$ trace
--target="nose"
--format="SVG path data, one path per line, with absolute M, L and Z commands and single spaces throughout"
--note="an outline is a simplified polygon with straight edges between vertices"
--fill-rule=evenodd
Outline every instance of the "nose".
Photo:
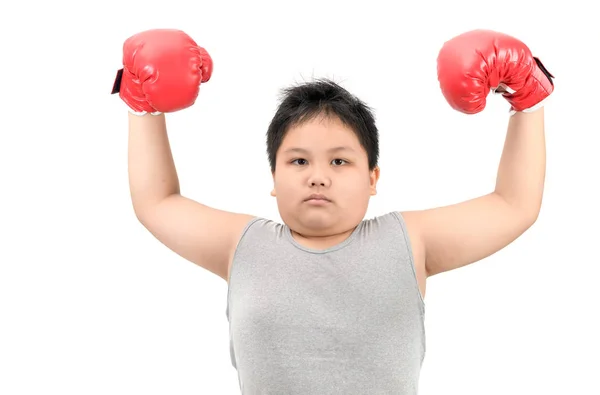
M 319 166 L 313 166 L 312 171 L 308 179 L 308 183 L 310 187 L 314 187 L 318 186 L 325 187 L 329 187 L 331 184 L 331 180 L 328 174 Z

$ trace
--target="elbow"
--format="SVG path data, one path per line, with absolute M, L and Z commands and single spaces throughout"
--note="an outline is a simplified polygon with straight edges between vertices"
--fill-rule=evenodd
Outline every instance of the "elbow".
M 527 201 L 529 202 L 519 201 L 521 202 L 514 201 L 510 201 L 505 198 L 503 199 L 506 205 L 511 208 L 508 210 L 512 211 L 512 217 L 519 223 L 521 228 L 525 231 L 534 225 L 537 221 L 539 217 L 541 209 L 542 201 L 541 196 L 540 199 L 532 200 Z
M 529 205 L 524 206 L 523 211 L 523 215 L 524 219 L 529 225 L 529 227 L 533 225 L 537 220 L 540 214 L 542 205 L 542 194 Z
M 526 215 L 524 217 L 525 224 L 527 228 L 528 229 L 534 225 L 536 223 L 539 216 L 539 210 L 536 210 L 536 211 L 529 213 Z
M 156 208 L 156 204 L 150 204 L 146 202 L 145 204 L 136 203 L 132 205 L 133 211 L 137 219 L 142 225 L 146 227 L 149 220 Z
M 520 221 L 523 225 L 525 231 L 526 230 L 533 226 L 538 220 L 541 209 L 540 205 L 537 205 L 533 207 L 522 208 L 518 210 L 519 214 L 518 215 Z
M 133 211 L 136 218 L 142 225 L 146 226 L 147 210 L 142 210 L 139 205 L 133 205 Z

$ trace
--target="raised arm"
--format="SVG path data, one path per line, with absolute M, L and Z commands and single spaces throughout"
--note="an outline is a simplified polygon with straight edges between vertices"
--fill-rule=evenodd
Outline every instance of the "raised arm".
M 490 31 L 480 30 L 463 34 L 446 43 L 438 58 L 438 71 L 441 88 L 450 105 L 457 110 L 471 115 L 483 110 L 490 91 L 501 93 L 511 106 L 511 117 L 508 123 L 507 133 L 498 171 L 495 189 L 488 194 L 460 203 L 431 209 L 403 213 L 417 254 L 423 259 L 428 276 L 456 269 L 480 260 L 504 248 L 522 234 L 536 221 L 541 207 L 544 185 L 546 162 L 543 101 L 553 92 L 552 77 L 538 59 L 534 58 L 523 43 L 510 36 Z
M 426 210 L 403 213 L 410 229 L 414 229 L 416 240 L 424 246 L 427 275 L 430 276 L 462 267 L 487 257 L 502 249 L 515 240 L 534 224 L 538 216 L 542 201 L 545 173 L 545 146 L 542 108 L 532 113 L 518 113 L 511 117 L 497 175 L 496 188 L 489 194 L 455 204 Z
M 253 216 L 225 211 L 210 207 L 180 195 L 178 178 L 170 148 L 164 114 L 155 116 L 148 114 L 141 116 L 129 114 L 129 145 L 128 149 L 129 181 L 133 208 L 137 217 L 144 227 L 162 243 L 177 254 L 228 281 L 228 267 L 243 228 Z
M 130 108 L 129 120 L 128 165 L 130 191 L 134 212 L 138 219 L 158 240 L 177 254 L 226 280 L 230 261 L 242 231 L 252 216 L 244 214 L 228 212 L 207 206 L 180 195 L 179 182 L 170 147 L 166 124 L 165 112 L 173 112 L 192 106 L 199 92 L 200 83 L 208 81 L 212 69 L 212 62 L 207 52 L 182 32 L 173 30 L 153 30 L 140 33 L 127 40 L 124 46 L 124 67 L 115 85 L 115 90 Z

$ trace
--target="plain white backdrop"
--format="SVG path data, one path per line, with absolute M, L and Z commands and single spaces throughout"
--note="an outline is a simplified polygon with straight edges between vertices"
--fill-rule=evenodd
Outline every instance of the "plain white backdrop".
M 599 242 L 598 75 L 600 32 L 589 2 L 506 1 L 392 2 L 303 1 L 299 2 L 235 1 L 195 2 L 174 0 L 113 3 L 11 2 L 0 17 L 2 48 L 2 113 L 0 153 L 0 393 L 6 395 L 94 395 L 239 394 L 237 375 L 230 361 L 226 305 L 227 285 L 222 279 L 180 258 L 154 239 L 137 221 L 130 204 L 127 173 L 127 110 L 117 95 L 110 95 L 116 71 L 121 67 L 122 41 L 141 30 L 165 27 L 183 29 L 211 53 L 215 69 L 194 107 L 166 117 L 183 195 L 211 206 L 280 220 L 274 198 L 269 196 L 271 181 L 265 149 L 265 133 L 282 87 L 315 77 L 333 78 L 374 108 L 381 134 L 381 182 L 368 212 L 369 217 L 389 211 L 434 207 L 476 197 L 492 190 L 508 121 L 508 105 L 501 97 L 491 97 L 485 112 L 469 116 L 450 110 L 438 87 L 435 58 L 445 39 L 477 27 L 498 30 L 523 40 L 555 76 L 556 90 L 546 107 L 547 175 L 543 207 L 538 222 L 517 241 L 491 257 L 461 269 L 429 278 L 426 296 L 427 353 L 421 375 L 420 395 L 456 394 L 465 395 L 599 394 L 600 340 Z

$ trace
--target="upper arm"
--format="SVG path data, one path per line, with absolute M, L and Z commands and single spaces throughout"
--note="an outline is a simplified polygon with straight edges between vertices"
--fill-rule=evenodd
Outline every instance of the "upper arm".
M 402 212 L 402 214 L 415 239 L 423 246 L 423 251 L 427 276 L 430 276 L 462 267 L 480 260 L 491 255 L 505 247 L 527 230 L 535 221 L 535 216 L 525 212 L 510 205 L 499 195 L 493 193 L 456 204 L 426 210 Z
M 233 213 L 212 208 L 177 194 L 168 197 L 153 207 L 147 209 L 142 213 L 138 214 L 138 218 L 145 228 L 167 247 L 182 257 L 213 273 L 227 281 L 229 264 L 242 232 L 253 216 L 245 214 Z

